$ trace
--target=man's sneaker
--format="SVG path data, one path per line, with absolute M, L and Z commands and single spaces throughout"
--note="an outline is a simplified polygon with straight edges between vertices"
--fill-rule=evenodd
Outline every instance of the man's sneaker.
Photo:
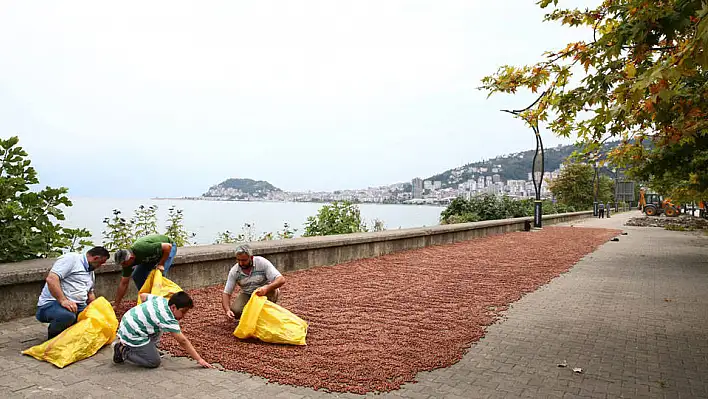
M 120 341 L 121 340 L 117 340 L 112 343 L 113 351 L 114 351 L 113 358 L 113 362 L 116 363 L 123 363 L 124 361 L 122 353 L 123 345 Z

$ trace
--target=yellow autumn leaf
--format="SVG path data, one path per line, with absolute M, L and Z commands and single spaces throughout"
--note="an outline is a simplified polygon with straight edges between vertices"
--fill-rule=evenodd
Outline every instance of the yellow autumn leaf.
M 628 63 L 626 66 L 625 71 L 627 74 L 628 78 L 633 79 L 636 75 L 636 69 L 635 67 L 632 63 Z

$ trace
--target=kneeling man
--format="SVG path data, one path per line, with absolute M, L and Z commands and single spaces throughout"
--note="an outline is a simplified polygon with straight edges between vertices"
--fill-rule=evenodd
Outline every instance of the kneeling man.
M 285 279 L 272 263 L 262 256 L 253 256 L 250 247 L 246 245 L 242 245 L 236 248 L 236 258 L 238 263 L 231 268 L 222 296 L 222 306 L 227 318 L 231 320 L 239 320 L 244 308 L 255 290 L 257 296 L 266 296 L 269 301 L 276 303 L 280 292 L 279 288 L 285 283 Z M 232 298 L 234 290 L 238 283 L 240 290 L 236 297 Z
M 192 300 L 187 293 L 181 291 L 172 295 L 169 300 L 162 297 L 144 293 L 140 294 L 142 303 L 132 308 L 122 317 L 117 334 L 118 338 L 113 344 L 114 353 L 113 358 L 114 363 L 122 363 L 126 360 L 141 367 L 152 368 L 158 367 L 161 361 L 157 346 L 163 332 L 169 332 L 184 350 L 201 366 L 207 368 L 214 368 L 204 360 L 194 348 L 188 339 L 182 334 L 179 322 L 194 305 Z

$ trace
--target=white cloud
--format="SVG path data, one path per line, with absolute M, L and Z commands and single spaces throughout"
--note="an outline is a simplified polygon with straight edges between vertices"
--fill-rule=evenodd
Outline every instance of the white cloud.
M 526 105 L 529 96 L 486 97 L 474 88 L 502 63 L 534 62 L 545 49 L 568 42 L 570 31 L 540 23 L 542 14 L 532 1 L 329 1 L 213 1 L 209 2 L 165 1 L 108 3 L 87 1 L 58 2 L 4 1 L 0 29 L 0 137 L 18 133 L 47 184 L 70 186 L 73 192 L 92 195 L 124 195 L 111 186 L 94 188 L 86 180 L 128 178 L 134 186 L 133 195 L 195 195 L 223 178 L 235 176 L 265 179 L 285 189 L 339 189 L 387 183 L 429 175 L 468 161 L 534 146 L 522 123 L 497 110 Z M 549 145 L 560 141 L 547 134 Z

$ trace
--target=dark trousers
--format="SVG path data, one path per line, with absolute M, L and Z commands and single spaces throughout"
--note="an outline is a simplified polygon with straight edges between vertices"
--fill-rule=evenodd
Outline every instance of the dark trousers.
M 122 347 L 122 353 L 123 359 L 137 365 L 142 367 L 153 368 L 159 367 L 161 360 L 157 347 L 162 333 L 157 333 L 150 336 L 150 341 L 148 344 L 138 347 L 133 347 L 123 344 Z
M 600 218 L 604 218 L 605 214 L 604 216 L 605 210 L 603 209 L 599 209 L 599 212 L 598 217 Z
M 36 314 L 37 320 L 43 323 L 49 323 L 48 330 L 48 339 L 52 339 L 71 326 L 76 323 L 78 315 L 86 306 L 86 304 L 77 304 L 77 313 L 74 313 L 63 307 L 61 305 L 58 301 L 54 300 L 38 308 Z

